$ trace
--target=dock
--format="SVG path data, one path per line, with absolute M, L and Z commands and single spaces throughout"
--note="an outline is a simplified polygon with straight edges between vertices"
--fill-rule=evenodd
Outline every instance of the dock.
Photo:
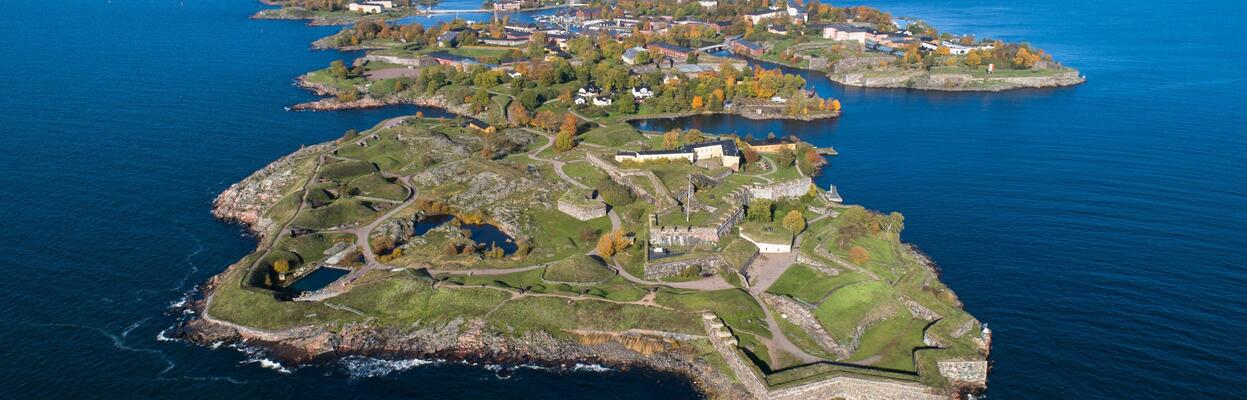
M 830 147 L 820 147 L 815 150 L 821 155 L 830 156 L 834 156 L 838 155 L 838 153 L 834 148 Z

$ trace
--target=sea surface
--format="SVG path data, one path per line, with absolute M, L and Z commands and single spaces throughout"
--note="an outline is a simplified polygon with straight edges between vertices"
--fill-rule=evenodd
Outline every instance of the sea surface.
M 810 76 L 811 86 L 844 102 L 844 117 L 824 123 L 762 122 L 716 117 L 650 123 L 647 128 L 694 127 L 713 132 L 794 135 L 841 151 L 817 182 L 836 185 L 848 202 L 906 214 L 905 238 L 932 256 L 968 310 L 996 332 L 989 399 L 1118 398 L 1241 398 L 1247 359 L 1247 233 L 1247 98 L 1242 2 L 1080 1 L 920 0 L 866 2 L 898 15 L 921 16 L 943 30 L 1032 42 L 1088 75 L 1085 86 L 986 94 L 850 89 Z M 289 21 L 253 21 L 246 17 L 263 6 L 251 0 L 89 0 L 66 2 L 6 2 L 0 20 L 0 196 L 0 398 L 695 398 L 690 384 L 665 375 L 570 366 L 559 371 L 422 361 L 392 362 L 364 359 L 297 368 L 276 365 L 247 349 L 198 347 L 164 336 L 180 316 L 170 311 L 198 284 L 251 251 L 255 244 L 239 227 L 214 220 L 208 212 L 215 194 L 285 153 L 416 110 L 411 107 L 322 113 L 288 112 L 283 108 L 313 97 L 290 84 L 300 73 L 359 55 L 309 50 L 309 42 L 338 30 Z

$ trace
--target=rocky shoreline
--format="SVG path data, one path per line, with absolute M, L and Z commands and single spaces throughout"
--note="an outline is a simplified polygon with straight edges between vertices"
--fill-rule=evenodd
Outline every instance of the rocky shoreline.
M 957 92 L 995 92 L 1031 88 L 1051 88 L 1073 86 L 1083 84 L 1086 80 L 1077 70 L 1071 69 L 1067 72 L 1047 76 L 1027 77 L 1000 77 L 976 78 L 968 74 L 934 74 L 924 71 L 902 71 L 897 75 L 868 77 L 859 72 L 844 72 L 840 73 L 808 68 L 773 60 L 766 60 L 745 55 L 749 59 L 815 73 L 825 74 L 830 81 L 849 87 L 872 88 L 887 88 Z M 871 60 L 878 62 L 876 57 L 861 65 L 871 64 Z M 840 63 L 851 62 L 854 60 L 844 60 Z
M 708 399 L 747 399 L 747 392 L 731 379 L 702 360 L 690 346 L 675 346 L 665 351 L 647 354 L 635 344 L 663 339 L 639 334 L 624 334 L 606 338 L 588 335 L 578 342 L 558 339 L 545 332 L 528 332 L 515 338 L 486 331 L 484 319 L 455 320 L 442 326 L 413 326 L 406 329 L 374 326 L 366 323 L 346 325 L 335 331 L 322 326 L 306 326 L 277 331 L 260 330 L 214 319 L 206 314 L 213 294 L 228 270 L 198 287 L 199 298 L 186 304 L 189 316 L 177 327 L 172 336 L 196 344 L 209 347 L 237 344 L 261 350 L 266 357 L 290 367 L 332 362 L 351 357 L 367 357 L 388 360 L 434 360 L 501 365 L 536 365 L 562 371 L 575 364 L 596 364 L 623 371 L 642 369 L 675 375 L 688 380 Z M 246 267 L 236 263 L 230 269 Z
M 877 88 L 899 88 L 936 91 L 991 92 L 1030 88 L 1051 88 L 1073 86 L 1084 83 L 1086 79 L 1079 75 L 1078 71 L 1073 70 L 1048 76 L 1022 77 L 999 77 L 977 78 L 967 74 L 932 74 L 925 72 L 906 73 L 893 76 L 868 77 L 860 73 L 828 74 L 829 79 L 839 84 L 854 87 Z
M 296 79 L 296 85 L 320 96 L 330 96 L 314 101 L 295 104 L 289 108 L 294 111 L 326 111 L 375 108 L 394 105 L 407 104 L 441 109 L 453 114 L 471 118 L 481 118 L 485 115 L 476 115 L 470 112 L 470 106 L 466 104 L 451 105 L 448 99 L 441 95 L 428 96 L 404 97 L 391 95 L 380 98 L 375 98 L 370 95 L 366 95 L 361 99 L 349 102 L 343 102 L 332 96 L 336 96 L 337 90 L 331 87 L 310 81 L 303 77 Z

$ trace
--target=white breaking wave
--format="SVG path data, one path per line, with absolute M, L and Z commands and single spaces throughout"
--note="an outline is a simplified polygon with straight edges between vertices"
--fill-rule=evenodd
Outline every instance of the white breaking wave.
M 175 341 L 181 340 L 180 339 L 167 336 L 166 333 L 171 331 L 177 326 L 172 326 L 163 330 L 162 330 L 157 334 L 155 339 L 160 342 Z
M 285 367 L 278 362 L 265 358 L 257 357 L 255 358 L 250 358 L 239 363 L 242 364 L 251 364 L 255 363 L 260 365 L 261 367 L 274 370 L 286 374 L 292 373 L 293 371 Z
M 573 371 L 603 372 L 609 372 L 614 370 L 612 369 L 601 365 L 595 364 L 588 364 L 576 363 L 572 368 Z
M 395 372 L 401 372 L 425 365 L 437 363 L 439 361 L 424 360 L 420 359 L 388 360 L 364 357 L 348 357 L 339 361 L 339 365 L 341 365 L 352 378 L 371 378 L 385 376 Z

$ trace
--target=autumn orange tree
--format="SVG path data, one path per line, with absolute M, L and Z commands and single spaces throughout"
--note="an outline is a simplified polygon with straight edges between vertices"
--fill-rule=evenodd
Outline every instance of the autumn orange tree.
M 864 264 L 870 260 L 870 255 L 869 251 L 861 246 L 853 246 L 849 252 L 849 257 L 852 262 L 860 266 Z
M 667 132 L 663 136 L 663 148 L 667 150 L 672 150 L 679 146 L 679 130 L 672 130 Z
M 615 247 L 612 239 L 612 235 L 607 234 L 600 236 L 596 246 L 596 248 L 598 255 L 604 258 L 612 257 L 615 253 Z

